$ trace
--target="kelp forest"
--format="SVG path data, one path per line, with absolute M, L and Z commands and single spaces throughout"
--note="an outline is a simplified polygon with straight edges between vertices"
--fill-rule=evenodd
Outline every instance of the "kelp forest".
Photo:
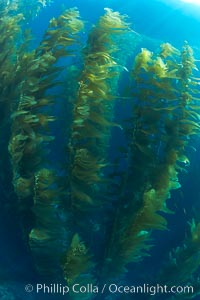
M 137 30 L 127 16 L 106 7 L 95 24 L 91 24 L 82 18 L 78 8 L 63 8 L 62 13 L 51 19 L 38 45 L 33 43 L 34 38 L 28 23 L 39 14 L 50 1 L 33 1 L 31 10 L 26 8 L 26 0 L 20 1 L 1 1 L 0 10 L 0 151 L 0 216 L 11 220 L 30 259 L 35 273 L 40 282 L 58 282 L 71 287 L 75 284 L 99 286 L 108 283 L 132 283 L 137 283 L 136 271 L 141 269 L 138 282 L 168 285 L 194 285 L 194 293 L 176 295 L 168 294 L 165 299 L 194 299 L 200 292 L 199 268 L 200 264 L 200 207 L 188 199 L 190 213 L 184 213 L 182 234 L 178 245 L 169 249 L 151 278 L 144 272 L 144 262 L 151 259 L 151 254 L 159 241 L 157 237 L 173 234 L 173 221 L 176 217 L 174 195 L 183 193 L 185 183 L 192 174 L 191 161 L 199 146 L 200 121 L 200 76 L 197 59 L 191 46 L 185 41 L 180 49 L 166 41 L 154 45 L 153 51 L 145 45 L 145 39 Z M 70 292 L 64 298 L 69 299 L 132 299 L 133 295 L 117 295 L 105 293 L 104 298 L 94 293 L 77 294 Z M 143 295 L 143 299 L 150 299 L 150 295 Z M 1 270 L 1 281 L 5 280 Z M 162 299 L 156 294 L 154 299 Z

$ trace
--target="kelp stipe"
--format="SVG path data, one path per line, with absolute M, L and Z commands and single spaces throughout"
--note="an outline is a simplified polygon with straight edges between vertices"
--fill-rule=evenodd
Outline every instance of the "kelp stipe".
M 10 17 L 3 8 L 0 3 L 0 16 L 1 14 L 0 23 L 0 47 L 1 51 L 0 56 L 0 158 L 0 175 L 1 197 L 1 216 L 7 216 L 10 221 L 15 214 L 17 219 L 17 213 L 18 207 L 12 184 L 12 168 L 10 163 L 10 159 L 8 151 L 8 143 L 10 136 L 10 116 L 13 106 L 13 100 L 16 96 L 15 89 L 17 82 L 16 72 L 17 68 L 17 60 L 18 48 L 17 41 L 21 41 L 22 37 L 22 31 L 21 27 L 23 23 L 23 15 L 20 13 Z
M 129 150 L 129 159 L 127 172 L 122 179 L 122 184 L 121 197 L 114 222 L 112 231 L 108 242 L 107 257 L 107 262 L 105 262 L 105 273 L 110 273 L 110 276 L 116 276 L 123 275 L 126 271 L 125 266 L 128 262 L 141 260 L 141 256 L 147 255 L 147 251 L 151 245 L 147 243 L 150 237 L 150 231 L 153 229 L 166 229 L 166 222 L 164 218 L 155 212 L 162 210 L 166 210 L 163 203 L 162 196 L 151 182 L 152 178 L 152 173 L 157 165 L 157 129 L 160 116 L 160 112 L 154 112 L 154 107 L 158 106 L 155 98 L 151 97 L 151 93 L 157 93 L 157 90 L 153 90 L 151 82 L 149 83 L 155 72 L 149 70 L 149 65 L 154 63 L 152 58 L 153 54 L 144 48 L 141 53 L 135 59 L 135 64 L 132 72 L 133 76 L 133 80 L 137 81 L 138 90 L 134 90 L 136 100 L 133 98 L 133 127 L 129 131 Z M 167 192 L 168 197 L 168 191 L 163 191 L 164 196 Z M 118 262 L 114 259 L 118 257 Z M 146 76 L 143 76 L 144 71 Z
M 79 88 L 74 106 L 70 145 L 71 153 L 71 189 L 72 205 L 80 210 L 88 209 L 88 207 L 84 208 L 85 205 L 98 203 L 95 190 L 94 189 L 97 184 L 102 181 L 102 168 L 106 167 L 107 143 L 108 145 L 111 126 L 116 126 L 112 121 L 113 114 L 112 111 L 113 103 L 115 98 L 112 92 L 112 86 L 115 80 L 119 75 L 120 71 L 115 60 L 113 59 L 112 54 L 118 50 L 113 39 L 116 35 L 125 33 L 129 26 L 124 22 L 123 17 L 117 13 L 107 9 L 105 15 L 101 17 L 97 25 L 93 28 L 89 34 L 88 41 L 83 53 L 84 65 L 79 81 Z
M 118 51 L 117 45 L 115 41 L 116 36 L 124 34 L 129 30 L 123 16 L 116 12 L 106 9 L 105 15 L 101 17 L 97 24 L 94 26 L 89 34 L 87 44 L 83 52 L 83 69 L 79 76 L 79 85 L 76 98 L 74 103 L 71 133 L 69 147 L 70 151 L 69 168 L 70 199 L 71 203 L 71 208 L 74 218 L 74 227 L 78 229 L 81 239 L 86 239 L 85 243 L 87 247 L 89 222 L 95 213 L 94 209 L 98 209 L 101 214 L 104 206 L 104 200 L 100 198 L 99 194 L 100 190 L 105 190 L 104 185 L 105 178 L 103 173 L 103 169 L 107 164 L 107 150 L 112 126 L 119 126 L 112 121 L 115 97 L 112 93 L 116 92 L 116 84 L 122 69 L 113 58 L 113 54 Z M 93 258 L 81 255 L 77 258 L 77 262 L 69 257 L 70 253 L 67 251 L 63 261 L 63 268 L 65 273 L 66 266 L 70 263 L 72 268 L 74 263 L 77 270 L 77 280 L 82 282 L 82 275 L 88 270 L 88 264 L 92 266 L 92 274 L 94 273 L 95 263 L 92 263 Z M 94 281 L 92 278 L 88 277 L 90 281 Z M 82 270 L 84 265 L 86 270 Z M 77 232 L 74 236 L 77 237 Z
M 183 96 L 186 88 L 191 92 L 190 101 L 196 92 L 196 91 L 190 87 L 197 84 L 191 80 L 192 72 L 195 67 L 191 51 L 188 45 L 184 46 L 182 54 L 177 50 L 168 44 L 161 46 L 161 54 L 156 56 L 146 49 L 142 49 L 142 52 L 136 56 L 134 67 L 132 72 L 133 80 L 133 127 L 128 129 L 129 158 L 127 174 L 125 174 L 125 181 L 122 177 L 122 188 L 121 197 L 113 225 L 113 230 L 110 235 L 106 252 L 106 259 L 104 263 L 105 273 L 109 276 L 116 277 L 126 271 L 125 266 L 130 262 L 138 261 L 147 254 L 150 244 L 151 231 L 157 229 L 161 230 L 166 229 L 166 221 L 163 214 L 159 212 L 170 213 L 166 205 L 166 201 L 170 196 L 170 191 L 181 187 L 178 178 L 178 172 L 183 168 L 189 164 L 189 159 L 185 155 L 190 136 L 199 132 L 199 126 L 196 119 L 193 119 L 193 110 L 189 109 L 183 100 Z M 191 125 L 190 129 L 186 132 L 183 130 L 186 124 Z M 130 190 L 129 195 L 125 192 Z M 184 165 L 181 169 L 182 162 Z M 127 195 L 129 199 L 127 202 Z
M 30 246 L 37 261 L 36 264 L 41 273 L 47 274 L 47 265 L 42 266 L 40 255 L 44 257 L 44 253 L 53 253 L 51 241 L 54 239 L 51 234 L 55 237 L 54 231 L 49 228 L 48 238 L 43 238 L 43 233 L 48 225 L 45 221 L 45 215 L 40 211 L 50 211 L 50 206 L 54 211 L 58 208 L 53 202 L 45 205 L 44 197 L 39 198 L 41 192 L 36 194 L 38 183 L 41 179 L 40 173 L 43 166 L 48 166 L 48 151 L 47 147 L 54 138 L 50 133 L 48 124 L 55 121 L 51 107 L 55 105 L 56 97 L 48 92 L 51 88 L 60 84 L 56 79 L 59 71 L 63 69 L 55 65 L 61 57 L 71 55 L 72 50 L 67 49 L 76 43 L 78 38 L 78 32 L 83 28 L 83 24 L 79 19 L 79 13 L 75 8 L 64 12 L 60 17 L 52 19 L 43 39 L 39 47 L 31 52 L 23 53 L 19 56 L 18 65 L 19 82 L 16 89 L 18 93 L 19 100 L 17 108 L 13 113 L 11 117 L 12 123 L 12 134 L 10 139 L 9 148 L 13 169 L 13 183 L 17 194 L 20 200 L 19 206 L 24 215 L 32 213 L 32 218 L 36 224 L 36 228 L 33 228 L 30 234 Z M 54 193 L 54 185 L 45 188 L 50 200 Z M 26 237 L 33 225 L 32 223 L 23 227 Z M 52 271 L 53 267 L 49 269 L 49 275 Z M 59 223 L 59 217 L 54 220 Z M 57 190 L 57 195 L 59 198 L 59 190 Z M 45 174 L 48 176 L 48 169 Z M 59 251 L 62 253 L 62 246 Z M 43 239 L 41 244 L 40 238 Z M 55 267 L 55 273 L 57 272 Z
M 9 145 L 9 149 L 13 166 L 14 184 L 20 198 L 24 198 L 24 190 L 19 186 L 22 181 L 21 178 L 33 181 L 34 171 L 39 168 L 42 158 L 41 153 L 43 146 L 54 138 L 48 134 L 48 124 L 56 119 L 46 111 L 44 111 L 44 107 L 49 108 L 54 102 L 54 96 L 47 94 L 49 89 L 58 84 L 55 80 L 58 72 L 62 68 L 54 66 L 58 59 L 68 54 L 66 47 L 74 43 L 75 40 L 71 36 L 73 30 L 71 24 L 73 17 L 68 19 L 65 12 L 60 18 L 51 20 L 50 25 L 41 44 L 37 49 L 27 53 L 19 55 L 17 71 L 19 82 L 16 89 L 19 97 L 17 109 L 13 113 L 11 117 L 12 121 L 12 134 Z M 75 26 L 75 33 L 77 33 L 77 29 Z M 68 36 L 69 40 L 64 40 Z M 75 15 L 79 13 L 74 11 Z M 73 12 L 70 9 L 70 14 Z M 70 22 L 70 25 L 65 25 Z
M 1 98 L 0 105 L 1 110 L 0 114 L 1 120 L 0 126 L 8 125 L 8 116 L 11 112 L 12 107 L 13 105 L 12 100 L 15 96 L 14 89 L 17 82 L 16 72 L 17 70 L 17 65 L 18 49 L 15 41 L 22 39 L 22 32 L 21 28 L 23 21 L 23 16 L 21 13 L 16 15 L 12 17 L 8 15 L 6 15 L 4 11 L 0 11 L 1 15 L 0 24 L 0 29 L 1 39 L 0 44 L 1 48 L 0 63 L 0 69 L 1 73 L 0 78 L 1 82 L 0 87 Z
M 47 277 L 62 278 L 62 272 L 61 259 L 66 248 L 70 242 L 72 236 L 70 212 L 66 211 L 66 208 L 69 204 L 67 191 L 64 191 L 63 178 L 56 174 L 56 171 L 45 169 L 36 174 L 35 173 L 34 192 L 34 202 L 33 209 L 35 220 L 35 226 L 29 235 L 31 249 L 35 257 L 40 274 Z M 83 23 L 80 19 L 78 10 L 74 9 L 71 9 L 64 12 L 60 17 L 52 19 L 42 42 L 38 49 L 39 56 L 43 56 L 50 52 L 56 61 L 62 57 L 72 55 L 74 50 L 70 46 L 77 44 L 79 39 L 79 33 L 83 28 Z M 53 70 L 56 72 L 62 68 L 54 67 Z M 51 73 L 49 73 L 47 78 L 52 78 Z M 51 183 L 47 183 L 50 179 Z M 39 235 L 36 234 L 39 230 Z M 40 239 L 40 233 L 42 237 Z M 43 235 L 45 236 L 43 240 Z

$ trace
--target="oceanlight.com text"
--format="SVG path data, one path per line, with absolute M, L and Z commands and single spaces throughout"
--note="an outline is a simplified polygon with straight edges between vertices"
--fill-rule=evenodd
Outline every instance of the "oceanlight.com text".
M 103 293 L 112 294 L 148 294 L 153 296 L 157 294 L 190 294 L 190 295 L 194 293 L 194 289 L 193 286 L 170 286 L 157 284 L 153 285 L 148 284 L 138 285 L 122 285 L 114 283 L 99 285 L 95 285 L 90 283 L 83 285 L 76 283 L 72 285 L 65 285 L 57 283 L 46 284 L 44 283 L 37 283 L 35 286 L 31 284 L 27 284 L 25 287 L 25 291 L 28 293 L 35 292 L 38 294 L 59 294 L 64 296 L 69 293 L 80 294 L 105 294 Z

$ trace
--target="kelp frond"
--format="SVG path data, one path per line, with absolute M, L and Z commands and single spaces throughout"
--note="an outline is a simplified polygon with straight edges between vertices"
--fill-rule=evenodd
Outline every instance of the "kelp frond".
M 44 168 L 35 174 L 34 183 L 34 194 L 32 210 L 34 214 L 34 226 L 29 234 L 29 243 L 35 262 L 36 268 L 42 276 L 55 276 L 59 275 L 60 269 L 60 260 L 66 246 L 63 240 L 67 239 L 69 234 L 66 230 L 68 222 L 67 218 L 67 214 L 64 214 L 64 205 L 65 207 L 64 198 L 66 201 L 66 193 L 61 185 L 62 180 L 60 178 L 55 172 L 56 171 Z
M 77 98 L 74 105 L 73 122 L 71 133 L 71 142 L 70 146 L 71 152 L 71 188 L 72 206 L 84 209 L 84 198 L 86 204 L 90 203 L 94 203 L 93 196 L 94 185 L 102 182 L 102 169 L 107 165 L 106 160 L 106 150 L 111 127 L 116 125 L 112 120 L 112 108 L 115 99 L 112 88 L 114 83 L 119 76 L 120 72 L 118 65 L 112 55 L 117 51 L 116 44 L 114 39 L 116 35 L 128 32 L 128 25 L 125 21 L 125 16 L 121 16 L 118 12 L 114 12 L 107 8 L 105 15 L 100 18 L 96 26 L 93 27 L 89 35 L 87 45 L 84 50 L 84 65 L 79 82 L 79 88 L 77 92 Z M 80 190 L 75 191 L 74 186 Z M 94 200 L 97 204 L 97 199 Z
M 73 285 L 74 281 L 79 282 L 79 281 L 83 275 L 84 274 L 88 274 L 90 273 L 92 268 L 94 268 L 94 264 L 91 260 L 91 255 L 90 255 L 88 250 L 84 243 L 80 238 L 78 234 L 76 232 L 73 237 L 69 248 L 63 256 L 62 260 L 63 264 L 63 269 L 64 277 L 66 281 L 69 285 Z
M 189 284 L 194 285 L 191 283 L 195 280 L 195 276 L 198 275 L 196 272 L 200 266 L 200 252 L 199 248 L 200 242 L 200 223 L 198 223 L 193 219 L 191 223 L 189 223 L 190 229 L 189 233 L 186 237 L 182 244 L 182 245 L 171 251 L 169 256 L 169 260 L 166 265 L 161 272 L 159 280 L 168 284 Z
M 136 56 L 132 73 L 134 90 L 133 109 L 133 121 L 132 132 L 129 128 L 129 153 L 128 172 L 125 176 L 125 181 L 122 185 L 123 190 L 121 196 L 113 223 L 113 227 L 110 234 L 104 259 L 103 274 L 109 273 L 111 277 L 124 272 L 128 263 L 139 260 L 146 255 L 150 245 L 151 230 L 162 230 L 168 228 L 163 213 L 170 213 L 165 201 L 170 198 L 171 191 L 181 187 L 178 176 L 181 169 L 180 164 L 184 164 L 184 168 L 190 165 L 189 159 L 185 154 L 189 139 L 193 135 L 199 133 L 199 115 L 189 107 L 196 93 L 192 87 L 191 77 L 195 68 L 191 47 L 185 44 L 181 53 L 170 44 L 161 45 L 161 54 L 156 56 L 145 48 Z

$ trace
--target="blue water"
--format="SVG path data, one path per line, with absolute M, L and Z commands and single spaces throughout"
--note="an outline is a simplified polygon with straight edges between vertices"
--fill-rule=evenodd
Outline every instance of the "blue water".
M 108 7 L 121 13 L 128 15 L 128 19 L 134 31 L 145 38 L 137 47 L 138 53 L 141 47 L 146 47 L 153 51 L 155 46 L 163 42 L 168 42 L 179 48 L 180 48 L 186 40 L 194 50 L 195 58 L 200 60 L 200 41 L 199 37 L 200 27 L 200 6 L 194 6 L 190 4 L 179 1 L 167 0 L 95 0 L 56 0 L 50 6 L 42 9 L 38 16 L 27 22 L 26 27 L 31 28 L 34 38 L 32 42 L 32 48 L 39 44 L 50 19 L 59 15 L 62 11 L 62 4 L 65 8 L 76 7 L 79 9 L 82 19 L 86 21 L 85 37 L 91 25 L 96 23 L 98 19 L 104 12 L 104 8 Z M 191 151 L 190 156 L 190 166 L 187 174 L 180 175 L 180 179 L 182 186 L 180 190 L 176 190 L 172 193 L 172 197 L 167 202 L 169 207 L 173 210 L 173 214 L 166 215 L 169 230 L 165 231 L 156 231 L 152 234 L 155 241 L 155 245 L 150 252 L 150 256 L 145 258 L 142 263 L 131 264 L 129 267 L 129 272 L 125 280 L 122 284 L 133 285 L 147 283 L 151 284 L 155 283 L 154 279 L 167 262 L 170 250 L 179 246 L 185 238 L 188 222 L 195 216 L 199 214 L 200 207 L 199 203 L 200 199 L 200 141 L 196 136 L 194 141 L 196 152 Z M 40 295 L 36 293 L 24 293 L 24 286 L 29 283 L 34 285 L 43 281 L 34 269 L 34 261 L 28 248 L 24 245 L 20 225 L 17 220 L 17 215 L 14 208 L 17 202 L 16 196 L 12 190 L 9 195 L 7 187 L 2 186 L 0 189 L 0 209 L 2 201 L 4 208 L 8 197 L 11 205 L 0 213 L 0 300 L 24 300 L 69 299 L 59 295 Z M 153 299 L 155 296 L 139 295 L 141 296 L 122 295 L 119 294 L 115 295 L 111 294 L 106 296 L 99 295 L 95 299 L 109 300 L 120 299 Z M 119 137 L 117 129 L 113 133 L 113 138 L 111 145 L 114 152 L 117 144 L 123 144 L 123 137 Z M 121 111 L 116 109 L 116 114 L 119 118 L 126 117 L 129 113 L 127 108 L 125 108 L 122 115 Z M 162 295 L 158 295 L 154 299 L 173 299 L 173 298 Z M 125 83 L 122 79 L 120 88 L 122 91 Z M 59 156 L 58 151 L 52 155 Z M 199 300 L 200 296 L 196 296 L 194 299 Z M 58 134 L 57 139 L 61 139 Z M 200 276 L 199 272 L 196 277 Z
M 42 34 L 41 28 L 46 26 L 49 19 L 53 16 L 57 16 L 60 12 L 60 8 L 63 3 L 67 7 L 78 7 L 81 13 L 82 18 L 91 24 L 96 22 L 99 16 L 102 14 L 105 7 L 109 7 L 123 14 L 127 14 L 134 30 L 141 34 L 147 35 L 151 38 L 173 43 L 176 46 L 180 46 L 186 40 L 192 45 L 199 46 L 199 38 L 198 38 L 200 22 L 200 11 L 199 6 L 196 6 L 176 0 L 154 0 L 150 1 L 146 0 L 136 0 L 130 1 L 117 0 L 119 1 L 111 0 L 104 0 L 100 1 L 88 0 L 84 1 L 72 0 L 66 1 L 58 0 L 48 8 L 45 8 L 40 16 L 33 22 L 33 33 Z

